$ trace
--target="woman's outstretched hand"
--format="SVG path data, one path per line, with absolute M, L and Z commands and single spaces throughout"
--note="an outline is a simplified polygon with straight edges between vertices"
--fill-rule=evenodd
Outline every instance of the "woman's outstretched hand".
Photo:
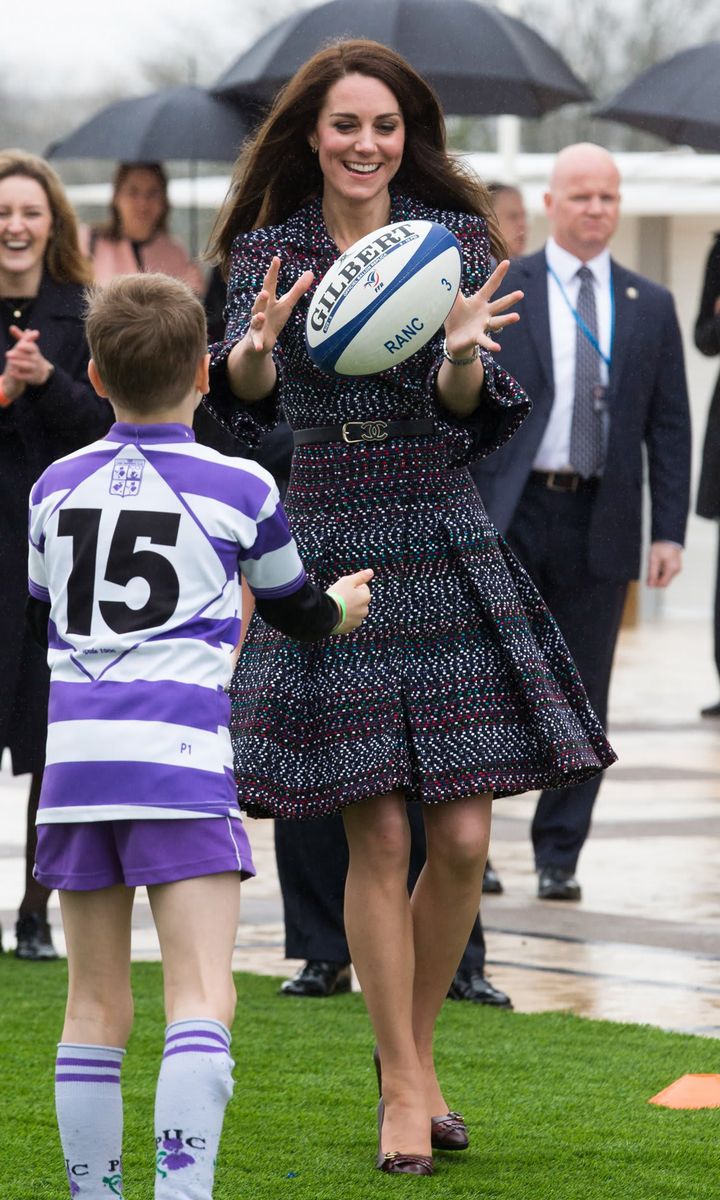
M 254 352 L 261 354 L 271 353 L 280 334 L 298 301 L 307 291 L 313 282 L 314 276 L 312 271 L 305 271 L 283 296 L 277 297 L 277 284 L 281 258 L 275 256 L 263 280 L 262 289 L 256 298 L 251 311 L 251 321 L 246 335 Z
M 461 359 L 471 355 L 476 345 L 493 352 L 498 352 L 501 348 L 500 344 L 493 340 L 493 336 L 510 324 L 517 322 L 521 318 L 518 313 L 505 311 L 524 298 L 524 293 L 518 290 L 495 299 L 494 295 L 504 279 L 510 266 L 509 259 L 500 263 L 481 288 L 474 295 L 466 296 L 460 291 L 445 323 L 446 342 L 448 353 L 454 358 Z

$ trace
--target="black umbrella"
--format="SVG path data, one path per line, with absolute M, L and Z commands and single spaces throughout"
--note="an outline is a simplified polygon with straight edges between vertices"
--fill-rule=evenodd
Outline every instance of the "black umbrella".
M 118 101 L 104 108 L 65 137 L 52 143 L 46 152 L 48 158 L 104 158 L 129 162 L 147 162 L 177 160 L 233 161 L 250 127 L 248 119 L 236 104 L 212 95 L 196 85 L 184 85 L 158 91 L 142 97 Z
M 234 63 L 214 85 L 213 92 L 267 104 L 298 67 L 330 39 L 347 36 L 372 38 L 400 52 L 435 88 L 446 112 L 457 114 L 510 114 L 537 117 L 563 104 L 593 99 L 559 55 L 535 32 L 520 21 L 472 0 L 331 0 L 327 3 L 294 15 L 273 27 Z
M 614 120 L 662 137 L 673 143 L 690 145 L 700 149 L 720 151 L 720 41 L 714 41 L 685 50 L 650 68 L 639 76 L 626 88 L 595 110 L 594 116 Z
M 251 126 L 248 116 L 232 100 L 219 98 L 194 85 L 183 85 L 161 90 L 142 97 L 118 101 L 105 107 L 65 137 L 52 143 L 46 152 L 47 158 L 99 158 L 125 162 L 159 162 L 171 160 L 188 160 L 190 178 L 196 180 L 198 160 L 215 161 L 235 161 L 239 149 Z M 198 245 L 197 203 L 193 200 L 189 210 L 191 255 L 196 256 Z

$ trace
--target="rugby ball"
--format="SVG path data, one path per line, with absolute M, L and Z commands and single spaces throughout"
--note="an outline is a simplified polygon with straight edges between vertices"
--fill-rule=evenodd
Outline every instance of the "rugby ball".
M 378 373 L 406 360 L 438 331 L 451 309 L 459 289 L 462 263 L 460 245 L 452 233 L 441 224 L 425 220 L 398 221 L 378 229 L 354 243 L 336 261 L 319 282 L 311 298 L 306 323 L 306 345 L 310 359 L 325 372 L 342 376 L 360 376 Z

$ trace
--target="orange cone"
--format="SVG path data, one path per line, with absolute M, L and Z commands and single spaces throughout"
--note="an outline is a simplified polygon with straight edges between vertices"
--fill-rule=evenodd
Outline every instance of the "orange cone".
M 650 1099 L 648 1103 L 674 1109 L 689 1109 L 720 1108 L 720 1074 L 686 1074 Z

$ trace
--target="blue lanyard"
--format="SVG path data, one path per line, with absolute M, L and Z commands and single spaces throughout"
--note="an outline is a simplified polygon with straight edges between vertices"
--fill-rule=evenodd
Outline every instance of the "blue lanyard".
M 597 338 L 588 327 L 572 304 L 562 283 L 552 266 L 547 262 L 547 271 L 554 279 L 567 306 L 580 330 L 602 359 L 609 372 L 611 367 L 615 327 L 615 301 L 614 290 L 611 280 L 610 287 L 610 347 L 607 356 L 603 351 Z

